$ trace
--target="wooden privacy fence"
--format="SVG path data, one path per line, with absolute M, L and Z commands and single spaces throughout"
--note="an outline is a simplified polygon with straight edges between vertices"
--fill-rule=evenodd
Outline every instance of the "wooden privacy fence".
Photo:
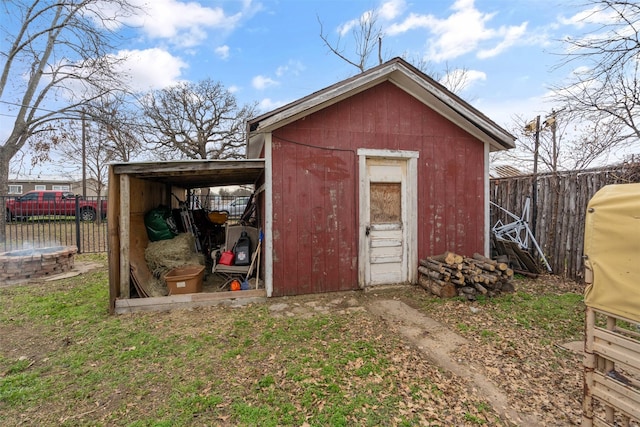
M 554 274 L 576 280 L 583 280 L 584 273 L 583 254 L 585 216 L 588 202 L 595 193 L 605 185 L 635 182 L 640 182 L 640 161 L 615 167 L 565 172 L 538 174 L 536 178 L 532 175 L 490 179 L 490 198 L 492 202 L 518 216 L 521 215 L 527 197 L 532 199 L 534 179 L 537 180 L 537 199 L 536 208 L 537 214 L 536 229 L 532 230 Z M 513 221 L 503 211 L 491 206 L 490 227 L 499 220 L 506 223 Z

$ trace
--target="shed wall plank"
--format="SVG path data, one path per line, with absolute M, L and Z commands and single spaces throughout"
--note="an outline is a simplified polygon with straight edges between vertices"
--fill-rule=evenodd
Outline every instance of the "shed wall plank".
M 274 296 L 357 289 L 358 223 L 357 148 L 419 151 L 418 182 L 418 217 L 418 256 L 422 258 L 449 250 L 468 255 L 484 251 L 484 144 L 476 139 L 388 81 L 279 129 L 273 133 L 274 253 Z

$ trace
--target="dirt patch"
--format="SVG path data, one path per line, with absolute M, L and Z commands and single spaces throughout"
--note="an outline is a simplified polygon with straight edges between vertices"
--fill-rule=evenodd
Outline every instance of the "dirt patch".
M 521 414 L 512 409 L 507 396 L 491 381 L 469 363 L 464 364 L 454 358 L 455 351 L 461 346 L 469 342 L 445 326 L 400 301 L 394 300 L 380 300 L 368 304 L 367 309 L 374 314 L 385 320 L 393 329 L 407 339 L 421 351 L 427 358 L 438 366 L 466 380 L 470 391 L 477 390 L 489 401 L 494 409 L 500 413 L 503 418 L 517 425 L 540 425 L 541 421 L 534 416 Z

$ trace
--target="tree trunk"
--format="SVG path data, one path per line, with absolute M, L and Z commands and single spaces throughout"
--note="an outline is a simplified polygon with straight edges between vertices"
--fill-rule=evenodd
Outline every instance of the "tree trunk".
M 97 195 L 96 202 L 96 217 L 95 224 L 99 226 L 102 222 L 102 218 L 104 213 L 102 211 L 102 194 L 103 186 L 102 182 L 100 178 L 97 179 L 96 190 Z
M 8 194 L 9 164 L 12 157 L 9 153 L 9 151 L 5 145 L 0 148 L 0 197 L 9 195 Z M 0 218 L 0 243 L 4 243 L 6 240 L 6 208 L 3 202 Z

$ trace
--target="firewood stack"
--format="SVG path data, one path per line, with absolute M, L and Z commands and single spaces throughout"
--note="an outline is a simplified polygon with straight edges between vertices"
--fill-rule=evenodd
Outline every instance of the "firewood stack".
M 498 262 L 477 253 L 470 258 L 461 256 L 451 252 L 446 252 L 440 255 L 431 257 L 421 260 L 418 268 L 419 274 L 419 285 L 433 294 L 442 298 L 449 298 L 457 296 L 463 296 L 470 300 L 474 300 L 479 295 L 494 296 L 503 292 L 514 292 L 514 287 L 512 282 L 513 272 L 506 263 Z

